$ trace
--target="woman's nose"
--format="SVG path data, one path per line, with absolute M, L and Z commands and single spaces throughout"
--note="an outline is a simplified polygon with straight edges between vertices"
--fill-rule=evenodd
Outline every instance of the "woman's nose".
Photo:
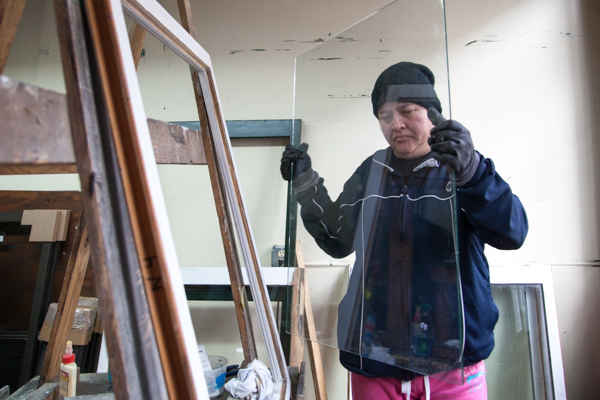
M 398 130 L 405 126 L 405 122 L 403 116 L 398 113 L 394 115 L 392 123 L 392 129 Z

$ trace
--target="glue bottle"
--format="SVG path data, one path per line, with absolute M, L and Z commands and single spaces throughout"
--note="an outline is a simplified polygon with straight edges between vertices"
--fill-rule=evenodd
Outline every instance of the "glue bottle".
M 71 341 L 67 341 L 67 345 L 60 367 L 59 400 L 62 400 L 66 397 L 71 397 L 76 395 L 76 390 L 78 369 L 76 364 Z

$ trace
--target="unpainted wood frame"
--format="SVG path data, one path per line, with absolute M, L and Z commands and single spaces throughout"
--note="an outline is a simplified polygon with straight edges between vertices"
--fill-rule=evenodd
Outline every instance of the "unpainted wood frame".
M 290 356 L 290 367 L 300 367 L 304 356 L 304 322 L 305 318 L 304 307 L 304 294 L 305 276 L 304 278 L 305 268 L 294 268 L 292 284 L 291 325 L 290 333 L 291 337 Z
M 151 319 L 144 283 L 140 277 L 140 265 L 133 237 L 130 214 L 127 208 L 123 185 L 108 123 L 107 111 L 102 96 L 96 64 L 80 0 L 54 0 L 55 11 L 67 97 L 69 120 L 81 186 L 89 237 L 92 263 L 111 363 L 114 395 L 118 400 L 135 399 L 161 400 L 168 397 L 159 351 Z
M 305 325 L 291 334 L 294 334 L 299 331 L 303 339 L 302 333 L 306 333 L 307 344 L 315 392 L 315 398 L 318 400 L 328 400 L 326 389 L 323 365 L 320 350 L 310 297 L 310 293 L 305 273 L 305 265 L 300 241 L 297 239 L 295 251 L 298 271 L 304 272 L 300 275 L 301 279 L 298 285 L 298 289 L 303 292 L 300 296 L 301 300 L 295 304 L 304 308 L 300 312 L 302 315 L 302 321 Z M 301 328 L 307 329 L 303 332 Z
M 102 4 L 87 0 L 86 7 L 90 15 L 90 24 L 95 36 L 95 44 L 100 46 L 117 44 L 117 48 L 97 51 L 97 57 L 111 56 L 110 51 L 119 51 L 118 55 L 111 59 L 112 63 L 103 63 L 108 70 L 100 71 L 102 76 L 109 83 L 102 86 L 108 91 L 105 95 L 109 103 L 109 113 L 114 134 L 137 132 L 137 138 L 126 138 L 126 149 L 117 147 L 121 168 L 130 171 L 132 178 L 124 178 L 130 211 L 135 209 L 138 215 L 132 218 L 140 258 L 148 261 L 144 269 L 146 283 L 162 276 L 165 292 L 172 291 L 163 300 L 167 302 L 174 302 L 182 324 L 176 331 L 182 333 L 188 352 L 188 359 L 197 394 L 202 391 L 204 383 L 203 375 L 195 376 L 202 369 L 193 367 L 198 360 L 187 303 L 179 301 L 172 288 L 182 283 L 173 246 L 156 169 L 145 128 L 142 103 L 130 49 L 126 49 L 127 34 L 119 2 L 115 0 Z M 215 146 L 219 168 L 227 188 L 227 195 L 236 224 L 235 229 L 241 243 L 240 250 L 247 267 L 265 341 L 275 383 L 282 382 L 281 397 L 289 398 L 289 382 L 285 360 L 277 334 L 277 328 L 260 270 L 257 255 L 237 180 L 224 120 L 221 113 L 209 56 L 195 40 L 155 1 L 123 1 L 124 8 L 135 20 L 173 50 L 198 71 L 206 108 Z M 166 324 L 158 328 L 157 336 L 169 334 Z M 133 162 L 127 165 L 133 158 L 132 153 L 141 159 L 141 163 Z M 94 21 L 104 24 L 103 28 L 94 27 Z M 156 299 L 150 299 L 151 309 L 157 306 L 152 304 Z M 154 271 L 147 271 L 156 268 L 157 275 L 153 275 Z M 152 288 L 147 286 L 149 293 L 153 293 Z
M 134 64 L 135 68 L 138 68 L 143 48 L 143 45 L 146 34 L 146 30 L 138 24 L 133 21 L 129 28 L 129 37 Z
M 27 0 L 0 0 L 0 75 L 3 73 L 10 51 L 25 4 Z

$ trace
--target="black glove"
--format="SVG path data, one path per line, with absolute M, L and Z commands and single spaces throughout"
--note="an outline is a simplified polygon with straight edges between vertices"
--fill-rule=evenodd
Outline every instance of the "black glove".
M 294 166 L 293 171 L 293 186 L 299 191 L 305 190 L 317 184 L 318 180 L 318 175 L 312 168 L 311 159 L 307 152 L 309 146 L 307 143 L 303 143 L 297 148 L 292 145 L 287 145 L 282 155 L 280 170 L 282 176 L 284 180 L 290 181 L 292 172 L 292 165 Z
M 475 152 L 470 132 L 458 122 L 453 120 L 447 120 L 436 110 L 431 107 L 428 111 L 428 117 L 435 126 L 431 131 L 431 137 L 427 139 L 432 152 L 433 157 L 448 168 L 455 171 L 456 186 L 459 187 L 464 185 L 472 178 L 476 171 L 480 160 L 479 154 Z
M 312 163 L 310 157 L 307 152 L 309 146 L 307 143 L 303 143 L 297 148 L 292 145 L 287 145 L 282 155 L 280 170 L 284 180 L 289 181 L 291 178 L 291 168 L 294 163 L 294 178 L 311 168 Z

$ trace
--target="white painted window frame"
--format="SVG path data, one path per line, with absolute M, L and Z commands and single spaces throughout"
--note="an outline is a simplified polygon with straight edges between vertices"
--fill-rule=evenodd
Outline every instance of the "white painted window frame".
M 554 398 L 559 400 L 566 399 L 566 390 L 564 376 L 564 371 L 560 341 L 558 321 L 552 271 L 551 266 L 539 264 L 522 264 L 518 265 L 496 265 L 490 267 L 490 280 L 492 285 L 540 285 L 542 289 L 548 345 L 549 349 L 552 377 L 554 392 Z
M 155 0 L 109 0 L 117 36 L 117 41 L 126 79 L 127 90 L 138 135 L 139 145 L 147 180 L 154 183 L 150 186 L 151 198 L 164 250 L 170 282 L 173 288 L 183 287 L 183 282 L 171 232 L 149 133 L 138 80 L 130 47 L 128 34 L 123 11 L 127 14 L 198 72 L 208 118 L 214 141 L 218 139 L 224 145 L 214 145 L 220 171 L 229 171 L 223 177 L 231 210 L 238 239 L 242 242 L 239 247 L 255 299 L 262 297 L 254 292 L 262 286 L 266 294 L 266 287 L 261 276 L 260 265 L 256 266 L 252 259 L 259 259 L 250 228 L 249 235 L 240 221 L 249 221 L 241 192 L 238 198 L 233 187 L 232 179 L 237 175 L 235 165 L 229 165 L 228 160 L 234 160 L 230 153 L 231 147 L 214 77 L 210 56 L 190 34 Z M 259 317 L 259 323 L 269 358 L 276 392 L 275 399 L 284 392 L 284 398 L 290 399 L 290 380 L 286 366 L 277 362 L 277 358 L 285 360 L 279 338 L 271 333 L 276 325 L 274 316 L 270 306 L 261 301 L 255 300 Z M 194 330 L 184 290 L 174 290 L 176 306 L 179 314 L 183 337 L 198 399 L 208 399 L 208 394 L 198 354 Z

